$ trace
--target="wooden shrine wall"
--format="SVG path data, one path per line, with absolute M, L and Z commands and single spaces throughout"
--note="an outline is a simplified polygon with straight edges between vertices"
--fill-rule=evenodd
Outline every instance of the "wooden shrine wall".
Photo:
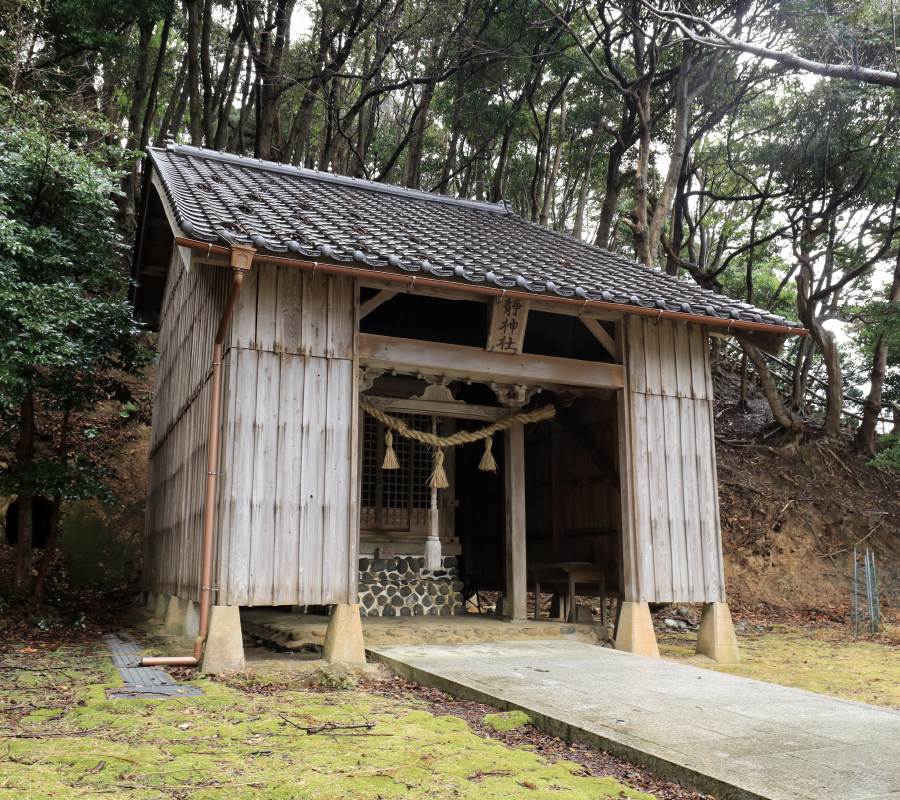
M 618 585 L 620 502 L 618 492 L 608 473 L 597 462 L 593 453 L 599 453 L 614 470 L 618 447 L 615 402 L 584 396 L 568 407 L 559 409 L 556 419 L 534 426 L 526 432 L 526 514 L 528 563 L 551 563 L 577 561 L 608 566 L 607 589 L 616 592 Z
M 358 294 L 351 279 L 308 273 L 261 263 L 246 276 L 236 305 L 223 357 L 222 419 L 213 584 L 218 590 L 214 603 L 225 605 L 321 604 L 354 601 L 357 584 L 357 497 L 350 491 L 355 482 L 355 448 L 357 425 L 355 339 Z M 160 331 L 160 353 L 152 438 L 164 442 L 151 458 L 147 521 L 147 589 L 198 601 L 208 434 L 209 379 L 213 337 L 230 281 L 229 268 L 200 266 L 188 275 L 176 249 Z M 216 297 L 203 308 L 202 299 Z
M 198 266 L 192 274 L 187 271 L 191 251 L 173 247 L 160 321 L 158 347 L 160 355 L 155 380 L 145 528 L 144 563 L 144 586 L 152 591 L 199 600 L 199 590 L 208 448 L 209 400 L 213 340 L 230 282 L 230 270 L 208 266 Z
M 223 392 L 224 416 L 218 550 L 215 568 L 220 604 L 256 606 L 355 602 L 358 580 L 358 499 L 355 493 L 357 409 L 355 345 L 358 292 L 351 278 L 311 273 L 261 263 L 245 279 L 233 316 Z
M 627 382 L 620 409 L 620 457 L 623 482 L 623 572 L 626 599 L 641 602 L 725 602 L 714 445 L 713 402 L 707 333 L 702 326 L 629 314 L 624 323 Z

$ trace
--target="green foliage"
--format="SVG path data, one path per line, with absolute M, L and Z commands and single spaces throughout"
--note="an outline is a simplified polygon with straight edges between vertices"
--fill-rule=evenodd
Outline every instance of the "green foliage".
M 128 158 L 122 150 L 92 143 L 89 136 L 75 132 L 85 119 L 66 115 L 37 100 L 28 108 L 28 115 L 0 101 L 0 115 L 7 120 L 14 110 L 15 124 L 0 125 L 0 425 L 8 447 L 13 443 L 20 423 L 20 407 L 30 392 L 46 411 L 79 411 L 104 398 L 127 404 L 133 399 L 125 378 L 141 376 L 153 353 L 139 342 L 139 329 L 125 296 L 127 284 L 121 273 L 123 246 L 113 217 L 119 172 Z M 83 454 L 65 462 L 52 458 L 5 468 L 0 474 L 0 494 L 60 494 L 68 498 L 102 497 L 106 502 L 113 499 L 102 485 L 104 471 Z
M 69 581 L 72 586 L 83 586 L 114 581 L 121 576 L 121 566 L 127 555 L 126 545 L 117 538 L 116 529 L 100 518 L 87 502 L 78 502 L 71 505 L 61 521 L 59 547 L 65 554 Z
M 900 473 L 900 437 L 893 433 L 889 433 L 881 437 L 881 450 L 877 455 L 875 459 L 870 462 L 871 465 L 885 468 L 893 472 Z

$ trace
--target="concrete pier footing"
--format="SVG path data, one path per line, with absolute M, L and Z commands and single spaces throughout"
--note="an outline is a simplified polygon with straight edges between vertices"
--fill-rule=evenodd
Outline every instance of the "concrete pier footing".
M 210 616 L 209 633 L 205 647 L 201 670 L 206 673 L 218 674 L 243 670 L 245 666 L 239 607 L 213 605 L 211 609 Z
M 615 643 L 615 649 L 659 659 L 659 651 L 648 603 L 641 603 L 625 601 L 622 606 Z
M 735 664 L 742 663 L 728 603 L 706 603 L 703 608 L 699 629 L 696 650 L 697 655 L 704 655 L 719 663 L 726 664 Z
M 365 651 L 359 605 L 353 604 L 338 604 L 333 607 L 326 632 L 323 655 L 328 662 L 339 662 L 351 664 L 365 664 Z

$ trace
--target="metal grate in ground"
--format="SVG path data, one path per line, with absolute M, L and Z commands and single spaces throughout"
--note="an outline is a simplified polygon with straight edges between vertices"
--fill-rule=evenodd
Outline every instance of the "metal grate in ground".
M 129 634 L 105 634 L 102 639 L 111 652 L 114 664 L 117 668 L 124 683 L 123 686 L 107 690 L 107 697 L 111 699 L 120 698 L 135 698 L 140 697 L 165 698 L 175 696 L 198 696 L 204 693 L 198 688 L 191 685 L 175 683 L 164 670 L 140 666 L 139 654 L 142 648 Z

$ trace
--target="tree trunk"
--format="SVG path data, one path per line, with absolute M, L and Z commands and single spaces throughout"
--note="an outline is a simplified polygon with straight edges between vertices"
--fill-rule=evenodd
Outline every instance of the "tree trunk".
M 764 356 L 753 345 L 741 340 L 740 335 L 736 335 L 736 339 L 741 346 L 743 351 L 754 367 L 760 379 L 762 387 L 775 419 L 790 436 L 796 436 L 800 431 L 801 427 L 799 421 L 785 405 L 779 392 Z
M 691 90 L 690 81 L 693 64 L 693 45 L 686 40 L 682 44 L 682 57 L 676 87 L 675 120 L 674 118 L 672 152 L 666 178 L 655 204 L 654 211 L 648 234 L 648 248 L 651 253 L 656 250 L 667 216 L 678 186 L 688 145 L 692 101 L 709 85 L 712 75 L 707 76 L 702 85 Z
M 634 191 L 634 222 L 628 225 L 633 235 L 635 251 L 635 259 L 639 262 L 648 266 L 652 266 L 648 220 L 649 189 L 648 185 L 650 146 L 650 128 L 648 123 L 642 123 Z M 649 108 L 647 115 L 649 117 Z
M 212 67 L 210 47 L 212 20 L 212 12 L 213 0 L 204 0 L 204 8 L 200 40 L 200 66 L 203 102 L 202 107 L 202 128 L 207 148 L 213 143 L 213 100 Z
M 599 138 L 599 126 L 593 130 L 591 138 L 584 171 L 579 191 L 572 234 L 575 239 L 582 239 L 584 218 L 590 185 L 591 171 L 594 157 Z
M 274 128 L 278 118 L 278 107 L 282 89 L 281 64 L 289 30 L 292 7 L 288 7 L 288 0 L 277 0 L 274 23 L 275 35 L 271 47 L 261 48 L 260 57 L 257 64 L 258 91 L 256 156 L 265 160 L 271 159 Z
M 220 106 L 215 135 L 214 146 L 215 150 L 223 150 L 227 147 L 229 136 L 229 122 L 243 65 L 244 47 L 242 43 L 238 49 L 227 97 L 224 103 Z
M 447 195 L 450 187 L 450 180 L 454 170 L 459 142 L 462 130 L 462 102 L 464 94 L 464 78 L 462 68 L 457 73 L 457 83 L 454 104 L 453 120 L 450 139 L 447 154 L 442 171 L 441 180 L 437 188 L 441 194 Z M 497 174 L 495 174 L 494 201 L 499 201 L 498 191 L 502 184 L 497 182 Z M 504 156 L 504 146 L 501 144 L 501 163 L 498 167 L 497 173 L 502 173 Z M 505 131 L 504 140 L 505 149 L 508 150 L 508 136 Z
M 246 64 L 245 79 L 242 94 L 242 102 L 239 117 L 236 135 L 232 142 L 233 146 L 230 152 L 234 152 L 239 149 L 241 155 L 245 155 L 246 147 L 244 139 L 245 129 L 249 115 L 253 108 L 255 97 L 255 92 L 251 90 L 252 83 L 253 61 L 248 55 Z
M 882 396 L 886 372 L 888 352 L 888 341 L 883 333 L 879 337 L 873 355 L 873 363 L 870 378 L 870 390 L 863 411 L 863 418 L 854 441 L 856 451 L 871 458 L 875 458 L 875 436 L 878 418 L 882 408 Z M 889 298 L 889 302 L 893 304 L 900 302 L 900 250 L 898 250 Z
M 176 107 L 181 106 L 183 112 L 187 89 L 186 81 L 187 67 L 187 54 L 185 54 L 174 84 L 173 90 L 161 121 L 156 139 L 157 146 L 164 144 L 166 134 L 172 132 L 173 134 L 177 131 L 169 131 L 175 119 Z M 178 125 L 180 125 L 180 119 L 178 119 Z
M 548 225 L 550 208 L 555 191 L 555 186 L 558 176 L 563 146 L 565 139 L 566 97 L 566 90 L 564 87 L 560 101 L 560 112 L 559 135 L 554 155 L 552 166 L 548 175 L 539 220 L 539 224 L 546 227 Z
M 610 247 L 610 233 L 613 226 L 622 185 L 620 173 L 622 154 L 618 142 L 610 148 L 607 164 L 606 188 L 595 241 L 595 245 L 605 249 Z
M 815 312 L 816 304 L 808 299 L 811 288 L 811 269 L 809 264 L 801 263 L 801 271 L 797 278 L 798 289 L 797 298 L 800 318 L 809 331 L 821 353 L 825 364 L 828 380 L 825 390 L 826 402 L 825 435 L 832 438 L 837 437 L 839 433 L 843 403 L 843 379 L 837 347 L 832 336 L 820 323 Z
M 684 236 L 684 211 L 687 198 L 685 196 L 689 174 L 690 160 L 686 152 L 682 162 L 674 203 L 670 231 L 670 240 L 672 253 L 680 259 Z M 670 276 L 678 276 L 679 265 L 675 259 L 670 256 L 667 259 L 665 271 Z
M 26 592 L 30 586 L 32 574 L 33 502 L 33 494 L 21 487 L 17 498 L 18 508 L 18 523 L 15 572 L 13 590 L 17 595 Z M 20 435 L 15 449 L 16 469 L 20 472 L 30 467 L 33 462 L 35 453 L 35 405 L 33 392 L 29 391 L 21 405 Z
M 199 147 L 202 143 L 202 105 L 200 89 L 199 48 L 200 24 L 198 4 L 199 0 L 183 0 L 188 13 L 188 78 L 191 144 Z
M 141 129 L 139 146 L 140 152 L 146 152 L 150 139 L 150 134 L 158 103 L 158 88 L 165 62 L 165 58 L 171 26 L 171 13 L 165 19 L 161 33 L 159 50 L 153 76 L 149 90 L 144 118 Z
M 61 494 L 57 493 L 53 498 L 48 536 L 45 544 L 43 557 L 39 566 L 34 585 L 33 596 L 39 600 L 43 598 L 47 573 L 52 562 L 60 523 L 61 499 Z M 60 443 L 58 449 L 59 460 L 65 465 L 68 451 L 67 444 L 70 412 L 66 411 L 63 416 L 60 433 Z
M 424 154 L 425 137 L 428 126 L 430 107 L 434 94 L 436 83 L 430 82 L 424 86 L 422 96 L 411 123 L 411 133 L 404 168 L 402 185 L 408 188 L 419 189 L 421 182 L 421 165 Z
M 141 123 L 144 116 L 142 112 L 147 95 L 150 49 L 156 20 L 139 21 L 138 27 L 139 33 L 138 56 L 133 73 L 131 99 L 128 118 L 128 127 L 129 135 L 126 147 L 131 150 L 138 150 L 142 138 Z M 130 240 L 136 228 L 136 198 L 138 178 L 138 166 L 135 161 L 129 167 L 122 182 L 122 195 L 120 199 L 120 226 L 127 239 Z
M 737 405 L 739 410 L 745 413 L 749 412 L 749 405 L 747 399 L 747 383 L 748 373 L 747 356 L 745 352 L 741 359 L 740 388 L 739 400 Z

